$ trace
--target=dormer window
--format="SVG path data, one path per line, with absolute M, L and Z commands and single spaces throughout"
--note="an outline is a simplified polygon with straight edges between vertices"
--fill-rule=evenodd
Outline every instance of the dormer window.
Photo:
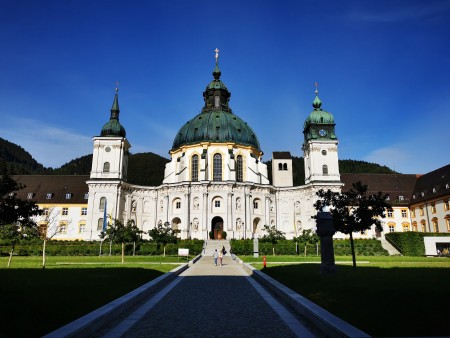
M 86 199 L 86 201 L 89 197 L 89 193 L 85 193 L 84 195 L 84 199 Z
M 46 195 L 46 199 L 49 200 L 52 198 L 53 194 L 51 193 L 47 193 Z
M 14 197 L 15 196 L 15 192 L 10 192 L 9 195 L 9 197 Z
M 27 199 L 32 199 L 34 195 L 35 194 L 31 192 L 27 194 Z
M 400 195 L 399 197 L 398 195 L 398 200 L 401 201 L 405 200 L 404 199 L 404 196 Z
M 433 188 L 432 192 L 433 190 L 433 193 L 436 193 L 436 188 Z
M 446 184 L 445 188 L 446 186 L 446 189 L 449 189 L 450 185 L 449 187 L 449 184 Z
M 415 194 L 412 196 L 414 200 L 415 198 L 416 200 L 416 195 Z
M 421 192 L 421 196 L 424 197 L 425 193 L 423 192 Z
M 71 199 L 72 195 L 72 193 L 66 193 L 65 198 L 66 199 Z

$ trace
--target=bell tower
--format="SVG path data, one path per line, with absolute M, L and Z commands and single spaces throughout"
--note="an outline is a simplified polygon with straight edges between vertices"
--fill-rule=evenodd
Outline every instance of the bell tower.
M 304 153 L 305 177 L 305 184 L 316 183 L 335 183 L 340 182 L 340 178 L 338 160 L 338 140 L 335 134 L 334 116 L 330 113 L 321 109 L 322 103 L 318 96 L 317 82 L 315 92 L 316 96 L 313 102 L 313 110 L 304 123 L 304 141 L 302 149 Z
M 102 127 L 100 136 L 93 137 L 94 144 L 92 166 L 90 177 L 92 179 L 102 179 L 109 180 L 113 179 L 126 181 L 127 179 L 128 156 L 129 150 L 131 146 L 126 138 L 126 131 L 119 121 L 119 117 L 118 88 L 116 88 L 116 92 L 111 110 L 110 120 Z

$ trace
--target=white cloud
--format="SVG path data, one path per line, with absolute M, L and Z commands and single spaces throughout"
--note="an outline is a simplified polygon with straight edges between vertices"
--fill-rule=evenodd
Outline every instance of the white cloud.
M 3 138 L 20 146 L 30 153 L 37 161 L 47 167 L 59 167 L 69 161 L 78 157 L 92 153 L 92 140 L 90 136 L 82 135 L 66 129 L 43 123 L 37 120 L 11 117 L 6 117 L 0 131 Z

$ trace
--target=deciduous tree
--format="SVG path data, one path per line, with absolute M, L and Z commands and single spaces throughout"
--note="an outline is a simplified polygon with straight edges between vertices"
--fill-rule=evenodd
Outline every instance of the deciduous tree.
M 39 236 L 39 233 L 34 217 L 41 213 L 38 206 L 34 201 L 28 200 L 22 200 L 16 197 L 15 193 L 25 187 L 14 180 L 7 174 L 5 174 L 0 177 L 0 238 L 4 239 L 8 239 L 12 241 L 12 248 L 10 253 L 10 257 L 8 261 L 8 268 L 10 265 L 16 242 L 21 239 L 31 239 Z
M 388 195 L 381 192 L 374 194 L 368 194 L 368 186 L 364 185 L 360 182 L 355 182 L 350 190 L 343 192 L 334 192 L 330 190 L 324 191 L 322 189 L 316 193 L 319 198 L 314 205 L 316 210 L 321 211 L 326 207 L 330 207 L 330 210 L 336 231 L 339 231 L 350 236 L 353 266 L 356 270 L 356 262 L 353 239 L 353 232 L 362 232 L 374 226 L 379 231 L 383 230 L 380 218 L 384 218 L 386 210 L 392 210 L 391 204 L 388 201 Z

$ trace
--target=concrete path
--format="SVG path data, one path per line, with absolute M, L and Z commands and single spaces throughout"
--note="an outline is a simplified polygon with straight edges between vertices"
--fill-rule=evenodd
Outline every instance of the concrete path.
M 232 260 L 228 254 L 224 257 L 223 266 L 214 266 L 213 258 L 209 256 L 203 257 L 170 283 L 158 293 L 146 301 L 142 305 L 113 326 L 102 331 L 102 337 L 313 337 L 318 336 L 296 319 L 290 313 L 250 276 L 246 272 L 238 262 Z

